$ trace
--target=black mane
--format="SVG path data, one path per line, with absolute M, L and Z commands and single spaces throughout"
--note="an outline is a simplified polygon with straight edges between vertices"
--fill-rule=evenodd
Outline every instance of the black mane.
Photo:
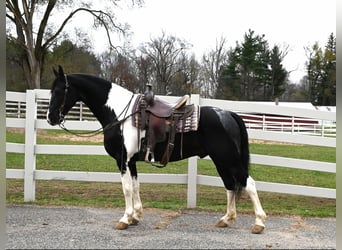
M 85 96 L 95 97 L 96 95 L 99 99 L 96 101 L 100 101 L 104 102 L 106 101 L 108 97 L 108 93 L 112 87 L 112 83 L 109 81 L 101 78 L 94 75 L 81 73 L 71 73 L 73 74 L 69 74 L 65 75 L 70 86 L 74 86 L 84 91 Z M 52 91 L 53 91 L 58 81 L 61 80 L 65 83 L 66 79 L 61 79 L 62 77 L 60 76 L 56 78 L 57 79 L 53 82 Z

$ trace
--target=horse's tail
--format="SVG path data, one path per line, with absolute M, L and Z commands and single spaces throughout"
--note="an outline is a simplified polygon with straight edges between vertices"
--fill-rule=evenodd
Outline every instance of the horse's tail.
M 240 144 L 240 169 L 238 172 L 236 183 L 236 189 L 237 193 L 241 192 L 242 188 L 246 187 L 247 181 L 247 179 L 249 175 L 250 155 L 249 150 L 249 142 L 247 130 L 244 122 L 242 118 L 237 114 L 233 112 L 231 112 L 233 118 L 234 118 L 238 125 L 240 129 L 240 135 L 241 139 Z

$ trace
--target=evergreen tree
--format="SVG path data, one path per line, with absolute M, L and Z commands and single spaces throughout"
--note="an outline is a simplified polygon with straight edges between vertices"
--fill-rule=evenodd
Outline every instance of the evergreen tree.
M 329 37 L 324 52 L 317 42 L 310 48 L 306 48 L 308 58 L 307 69 L 307 80 L 309 84 L 309 91 L 310 101 L 315 105 L 336 105 L 336 39 L 332 33 Z
M 333 33 L 331 33 L 328 39 L 324 54 L 324 73 L 322 81 L 323 85 L 323 88 L 322 105 L 327 106 L 335 106 L 336 104 L 336 39 Z
M 25 91 L 27 87 L 23 70 L 21 63 L 21 60 L 19 60 L 20 56 L 22 52 L 17 44 L 11 39 L 7 37 L 6 40 L 6 90 L 9 91 Z
M 231 49 L 228 53 L 228 60 L 227 65 L 224 66 L 221 74 L 219 78 L 217 91 L 216 94 L 216 98 L 220 99 L 239 100 L 242 98 L 243 94 L 243 88 L 241 88 L 241 73 L 239 70 L 239 59 L 236 48 L 235 50 Z
M 66 68 L 68 73 L 75 72 L 86 72 L 91 74 L 100 75 L 101 71 L 100 62 L 92 52 L 90 52 L 90 48 L 84 45 L 80 47 L 68 40 L 63 40 L 60 45 L 54 46 L 51 51 L 49 49 L 46 54 L 46 58 L 44 62 L 41 78 L 41 88 L 50 88 L 53 80 L 55 76 L 52 72 L 52 68 L 58 65 L 62 65 Z M 17 91 L 25 91 L 27 87 L 23 70 L 20 64 L 21 62 L 20 58 L 16 55 L 21 52 L 17 48 L 17 43 L 12 43 L 10 39 L 7 39 L 6 54 L 6 68 L 7 72 L 6 76 L 7 82 L 6 90 Z
M 276 45 L 271 52 L 264 35 L 255 35 L 254 31 L 250 30 L 244 35 L 244 40 L 241 44 L 237 43 L 235 49 L 231 49 L 228 55 L 228 61 L 221 73 L 219 82 L 217 98 L 225 99 L 228 98 L 234 100 L 272 100 L 284 93 L 287 76 L 287 72 L 282 65 L 282 61 L 285 55 Z
M 100 75 L 101 71 L 100 63 L 96 56 L 91 52 L 91 48 L 85 45 L 78 46 L 69 40 L 63 40 L 60 45 L 58 45 L 52 48 L 52 51 L 49 51 L 46 57 L 47 57 L 43 66 L 43 70 L 41 80 L 41 88 L 50 88 L 50 85 L 54 79 L 54 75 L 51 70 L 54 66 L 61 65 L 68 71 L 65 73 L 85 72 L 96 75 Z
M 271 93 L 267 96 L 271 97 L 272 101 L 279 97 L 285 92 L 286 86 L 286 82 L 288 74 L 284 67 L 283 68 L 282 62 L 283 56 L 278 46 L 274 46 L 272 50 L 270 58 L 271 74 Z

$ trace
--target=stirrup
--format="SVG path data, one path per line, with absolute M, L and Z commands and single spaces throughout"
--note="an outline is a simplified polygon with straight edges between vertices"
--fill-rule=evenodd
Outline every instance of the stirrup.
M 154 163 L 155 161 L 154 157 L 154 153 L 152 152 L 151 151 L 149 147 L 148 147 L 146 152 L 144 161 L 147 163 Z M 151 160 L 149 160 L 149 156 L 151 155 Z
M 164 168 L 166 165 L 161 164 L 163 165 L 157 164 L 155 163 L 154 154 L 154 153 L 150 151 L 150 147 L 149 149 L 148 147 L 145 155 L 145 161 L 146 163 L 150 163 L 153 166 L 159 168 Z M 151 160 L 149 160 L 149 156 L 151 155 Z

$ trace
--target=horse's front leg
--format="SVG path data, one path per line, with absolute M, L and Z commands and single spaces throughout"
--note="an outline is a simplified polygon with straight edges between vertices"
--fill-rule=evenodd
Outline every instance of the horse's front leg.
M 125 211 L 124 215 L 119 221 L 116 226 L 116 228 L 121 230 L 123 229 L 127 229 L 128 225 L 132 224 L 133 218 L 133 182 L 129 168 L 127 168 L 125 172 L 121 175 L 122 186 L 125 199 Z
M 143 211 L 142 204 L 140 197 L 140 187 L 139 182 L 137 176 L 133 176 L 132 182 L 133 186 L 133 218 L 132 223 L 133 225 L 137 225 L 139 222 L 141 220 Z
M 136 165 L 136 161 L 135 159 L 131 159 L 131 160 L 128 164 L 132 176 L 133 194 L 132 196 L 133 200 L 133 217 L 132 224 L 134 225 L 138 224 L 142 217 L 142 211 L 143 211 L 142 207 L 142 203 L 140 197 L 140 187 L 138 179 L 138 175 Z
M 123 191 L 125 198 L 125 211 L 124 215 L 117 224 L 116 228 L 121 230 L 126 229 L 130 225 L 137 225 L 142 217 L 142 205 L 140 197 L 139 187 L 139 183 L 136 172 L 135 164 L 134 162 L 134 166 L 127 169 L 126 173 L 122 174 L 121 178 L 122 182 Z
M 142 215 L 142 205 L 140 197 L 139 183 L 137 175 L 136 163 L 137 157 L 136 153 L 139 151 L 139 143 L 140 139 L 137 129 L 131 126 L 131 122 L 129 119 L 123 130 L 123 134 L 125 139 L 124 143 L 126 150 L 127 162 L 125 166 L 128 166 L 127 171 L 121 175 L 123 191 L 125 198 L 125 205 L 126 203 L 125 213 L 116 226 L 117 229 L 126 229 L 129 225 L 133 224 L 134 225 L 138 224 L 141 219 Z M 140 135 L 144 136 L 143 131 L 140 131 Z

